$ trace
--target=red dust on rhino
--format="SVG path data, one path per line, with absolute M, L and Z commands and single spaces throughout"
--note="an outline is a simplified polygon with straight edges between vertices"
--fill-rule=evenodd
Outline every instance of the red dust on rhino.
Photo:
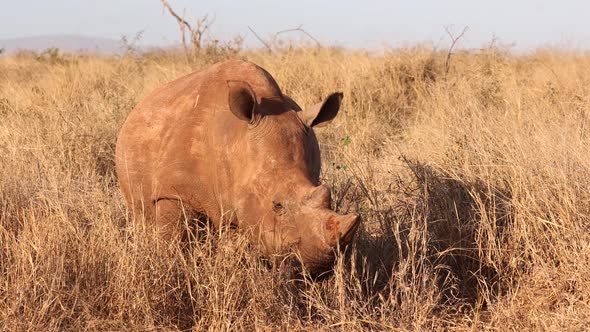
M 324 126 L 333 120 L 338 113 L 343 95 L 335 92 L 318 104 L 303 110 L 291 99 L 283 94 L 270 74 L 253 63 L 240 60 L 229 60 L 178 79 L 162 86 L 143 99 L 129 115 L 119 135 L 116 150 L 116 163 L 118 179 L 128 205 L 136 217 L 154 226 L 166 238 L 174 238 L 180 234 L 180 222 L 183 208 L 207 216 L 217 228 L 230 215 L 230 222 L 251 235 L 267 256 L 284 255 L 295 252 L 308 271 L 321 271 L 333 263 L 335 248 L 349 244 L 360 222 L 357 215 L 340 215 L 330 209 L 331 200 L 329 188 L 319 184 L 320 164 L 320 151 L 313 128 Z

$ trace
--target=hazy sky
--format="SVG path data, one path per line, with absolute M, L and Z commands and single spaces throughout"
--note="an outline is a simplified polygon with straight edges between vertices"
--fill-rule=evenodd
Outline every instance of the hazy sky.
M 198 16 L 207 13 L 217 18 L 209 35 L 222 41 L 239 34 L 245 37 L 248 45 L 258 45 L 246 26 L 252 26 L 260 35 L 267 36 L 274 31 L 295 27 L 300 24 L 324 43 L 350 47 L 366 47 L 377 49 L 384 45 L 393 47 L 421 42 L 430 42 L 440 46 L 446 45 L 447 41 L 444 27 L 452 24 L 457 32 L 464 26 L 469 26 L 469 30 L 461 43 L 461 47 L 479 47 L 488 43 L 495 36 L 501 44 L 515 44 L 518 51 L 548 45 L 590 49 L 590 1 L 563 0 L 559 1 L 505 0 L 487 1 L 469 0 L 407 0 L 403 1 L 371 0 L 358 1 L 346 0 L 335 1 L 309 0 L 276 1 L 266 0 L 234 0 L 208 1 L 168 0 L 180 12 L 186 7 L 186 17 L 192 21 Z M 123 35 L 131 36 L 143 30 L 142 44 L 165 45 L 179 42 L 179 35 L 177 23 L 168 13 L 163 11 L 160 0 L 0 0 L 0 39 L 53 34 L 75 34 L 113 38 L 118 39 Z

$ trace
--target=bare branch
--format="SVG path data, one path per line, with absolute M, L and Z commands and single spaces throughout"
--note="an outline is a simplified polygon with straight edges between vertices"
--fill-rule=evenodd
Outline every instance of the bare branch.
M 162 4 L 177 21 L 179 26 L 179 28 L 181 35 L 181 39 L 185 56 L 187 63 L 190 60 L 189 55 L 189 49 L 187 45 L 185 34 L 185 29 L 188 29 L 192 36 L 193 31 L 190 25 L 184 18 L 184 11 L 183 13 L 183 17 L 180 17 L 172 8 L 166 0 L 161 0 Z
M 165 8 L 168 9 L 169 13 L 177 20 L 180 25 L 182 25 L 186 26 L 191 33 L 192 35 L 193 30 L 191 26 L 184 18 L 179 16 L 172 8 L 167 1 L 168 0 L 161 0 L 162 3 Z
M 205 15 L 199 18 L 198 18 L 193 30 L 191 33 L 191 38 L 194 48 L 200 49 L 202 45 L 202 38 L 206 32 L 215 21 L 215 17 L 212 19 L 210 21 L 208 15 Z
M 306 35 L 316 43 L 317 48 L 321 48 L 321 44 L 318 39 L 317 39 L 304 29 L 300 29 L 300 31 Z
M 248 27 L 248 28 L 261 43 L 266 47 L 269 52 L 269 53 L 273 53 L 272 47 L 265 41 L 249 26 Z
M 315 42 L 317 47 L 321 49 L 321 43 L 314 37 L 310 33 L 303 29 L 302 25 L 297 26 L 299 27 L 289 29 L 281 30 L 275 33 L 271 36 L 269 42 L 261 38 L 249 25 L 248 28 L 254 35 L 267 49 L 271 53 L 273 53 L 273 48 L 277 48 L 277 40 L 278 36 L 285 33 L 294 32 L 300 32 L 304 34 L 308 37 Z
M 297 26 L 299 27 L 289 29 L 281 30 L 275 33 L 274 36 L 275 36 L 285 33 L 290 32 L 297 31 L 302 28 L 302 25 Z
M 293 32 L 300 32 L 304 34 L 316 43 L 317 48 L 321 48 L 321 44 L 318 39 L 317 39 L 308 32 L 304 30 L 302 25 L 299 25 L 299 26 L 295 28 L 282 30 L 275 33 L 273 37 L 273 42 L 275 41 L 277 36 L 284 33 Z
M 170 5 L 167 0 L 161 0 L 164 7 L 178 22 L 182 40 L 184 52 L 188 62 L 190 59 L 189 55 L 191 51 L 193 54 L 202 47 L 202 38 L 206 32 L 214 22 L 215 19 L 209 20 L 208 14 L 197 19 L 194 28 L 184 19 L 185 15 L 183 10 L 183 16 L 178 15 Z M 190 40 L 191 46 L 189 51 L 185 34 L 186 30 L 188 30 L 190 34 Z
M 450 68 L 450 63 L 452 52 L 456 44 L 464 35 L 468 29 L 468 26 L 465 26 L 459 35 L 455 36 L 453 32 L 451 31 L 449 26 L 445 26 L 445 30 L 448 36 L 450 37 L 452 42 L 448 50 L 446 59 L 445 64 L 445 80 L 446 78 Z

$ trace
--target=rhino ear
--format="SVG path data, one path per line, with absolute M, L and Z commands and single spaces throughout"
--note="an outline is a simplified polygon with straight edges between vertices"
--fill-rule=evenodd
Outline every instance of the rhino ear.
M 247 82 L 241 81 L 228 81 L 227 83 L 229 88 L 228 99 L 229 108 L 234 115 L 240 119 L 252 123 L 259 115 L 259 109 L 255 93 Z
M 336 92 L 327 97 L 324 101 L 310 107 L 298 113 L 298 114 L 305 124 L 309 127 L 320 127 L 324 126 L 328 124 L 335 118 L 338 113 L 343 97 L 343 93 L 339 92 Z

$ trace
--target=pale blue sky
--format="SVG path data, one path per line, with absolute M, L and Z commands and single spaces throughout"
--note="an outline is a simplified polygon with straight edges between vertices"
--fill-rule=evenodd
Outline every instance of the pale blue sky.
M 168 0 L 179 11 L 186 7 L 187 19 L 206 13 L 217 17 L 211 32 L 212 37 L 223 40 L 239 34 L 244 36 L 248 45 L 258 45 L 246 26 L 251 25 L 260 35 L 267 36 L 275 31 L 294 27 L 300 24 L 325 44 L 378 49 L 383 45 L 395 47 L 423 42 L 431 42 L 441 47 L 447 44 L 444 27 L 452 24 L 458 32 L 464 26 L 469 26 L 469 30 L 461 43 L 462 47 L 479 47 L 488 43 L 495 35 L 501 44 L 515 44 L 518 51 L 546 45 L 590 49 L 590 1 L 564 0 L 559 1 L 505 0 L 488 1 L 466 0 L 415 0 L 397 1 L 375 0 L 356 1 L 346 0 L 337 1 L 307 0 L 280 1 L 262 0 L 228 0 L 212 1 Z M 178 26 L 171 16 L 163 12 L 160 0 L 0 0 L 0 39 L 55 34 L 76 34 L 119 39 L 121 35 L 132 35 L 144 29 L 142 44 L 163 45 L 179 42 Z

